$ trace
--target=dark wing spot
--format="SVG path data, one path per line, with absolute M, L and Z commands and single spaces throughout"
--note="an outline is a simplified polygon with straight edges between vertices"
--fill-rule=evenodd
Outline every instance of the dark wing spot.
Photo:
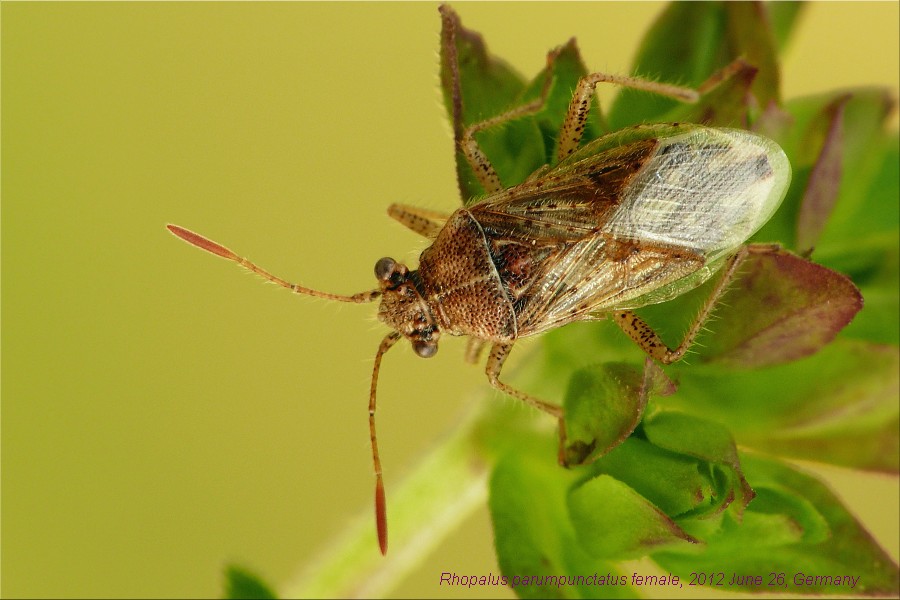
M 759 154 L 753 162 L 753 169 L 755 174 L 762 179 L 767 178 L 773 175 L 773 170 L 771 165 L 768 160 L 768 157 L 764 154 Z

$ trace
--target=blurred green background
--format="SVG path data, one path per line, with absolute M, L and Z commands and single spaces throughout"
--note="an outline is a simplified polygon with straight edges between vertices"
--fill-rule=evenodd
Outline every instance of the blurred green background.
M 294 297 L 176 240 L 163 227 L 173 221 L 214 238 L 281 276 L 326 291 L 350 293 L 373 288 L 373 263 L 383 255 L 414 262 L 424 243 L 384 215 L 389 202 L 404 202 L 450 212 L 457 204 L 451 138 L 439 97 L 437 74 L 439 18 L 433 3 L 2 3 L 2 44 L 2 595 L 8 597 L 205 597 L 221 594 L 221 565 L 236 560 L 255 569 L 276 586 L 289 579 L 357 514 L 371 515 L 371 472 L 366 407 L 372 356 L 385 329 L 374 320 L 375 308 Z M 576 35 L 589 68 L 624 73 L 645 28 L 662 7 L 657 3 L 463 4 L 456 6 L 465 25 L 484 33 L 490 48 L 530 76 L 542 67 L 546 50 Z M 869 82 L 898 88 L 898 3 L 812 3 L 788 51 L 783 77 L 785 97 Z M 436 437 L 453 424 L 467 391 L 486 384 L 481 369 L 462 364 L 463 341 L 452 340 L 434 361 L 421 361 L 402 343 L 384 362 L 379 397 L 379 433 L 388 485 L 399 479 Z M 484 595 L 485 589 L 438 588 L 439 572 L 496 573 L 488 515 L 481 509 L 394 593 L 400 596 Z M 896 559 L 897 553 L 897 480 L 828 469 L 825 475 Z

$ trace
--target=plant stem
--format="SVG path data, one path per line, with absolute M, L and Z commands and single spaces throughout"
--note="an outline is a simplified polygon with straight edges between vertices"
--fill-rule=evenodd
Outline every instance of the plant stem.
M 488 466 L 472 439 L 488 398 L 475 398 L 460 422 L 426 454 L 412 472 L 389 492 L 389 517 L 391 549 L 385 557 L 379 556 L 372 513 L 368 510 L 357 516 L 340 537 L 280 590 L 280 596 L 288 598 L 305 597 L 380 597 L 390 591 L 411 571 L 463 520 L 486 501 Z

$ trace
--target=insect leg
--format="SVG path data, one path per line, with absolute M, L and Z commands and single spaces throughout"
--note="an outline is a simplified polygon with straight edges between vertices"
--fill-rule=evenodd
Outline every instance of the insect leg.
M 447 215 L 439 212 L 396 203 L 388 207 L 388 215 L 413 231 L 427 238 L 432 239 L 436 238 L 438 233 L 444 225 L 448 219 Z
M 561 407 L 545 402 L 518 390 L 500 381 L 499 376 L 503 365 L 512 347 L 512 344 L 495 343 L 491 348 L 485 371 L 492 386 L 503 392 L 524 402 L 529 405 L 545 412 L 558 419 L 563 420 L 563 411 Z
M 475 133 L 484 129 L 512 119 L 539 111 L 544 104 L 552 81 L 551 77 L 546 77 L 540 98 L 535 101 L 483 122 L 464 129 L 462 90 L 457 42 L 458 31 L 461 27 L 458 16 L 449 6 L 443 5 L 439 8 L 442 18 L 441 58 L 442 64 L 442 77 L 449 76 L 450 99 L 455 145 L 465 156 L 485 192 L 489 193 L 501 190 L 502 185 L 496 172 L 474 137 Z M 464 31 L 461 35 L 469 37 L 470 33 Z M 553 57 L 548 56 L 548 62 Z
M 475 134 L 479 132 L 518 118 L 539 112 L 544 106 L 552 81 L 552 77 L 546 77 L 540 96 L 536 99 L 528 103 L 512 109 L 499 115 L 472 125 L 464 130 L 458 142 L 460 148 L 485 192 L 490 193 L 501 191 L 503 186 L 493 166 L 476 141 Z
M 401 337 L 399 333 L 395 331 L 387 335 L 382 341 L 376 353 L 370 390 L 369 409 L 369 424 L 374 470 L 376 478 L 375 503 L 376 525 L 380 550 L 382 554 L 386 554 L 388 537 L 385 494 L 375 426 L 376 398 L 377 381 L 382 357 Z
M 597 72 L 585 76 L 580 80 L 571 100 L 563 125 L 560 130 L 557 145 L 557 161 L 561 160 L 571 154 L 578 148 L 589 112 L 596 85 L 603 82 L 612 83 L 629 88 L 652 92 L 681 101 L 690 103 L 695 102 L 699 99 L 699 93 L 695 90 L 678 86 L 645 80 L 633 77 L 606 74 Z
M 734 278 L 738 268 L 748 254 L 773 252 L 778 249 L 778 245 L 751 245 L 742 247 L 727 260 L 721 276 L 679 346 L 674 349 L 669 348 L 646 322 L 631 311 L 619 311 L 613 314 L 613 321 L 652 358 L 663 364 L 669 364 L 682 358 L 692 344 L 713 310 L 715 306 Z
M 464 358 L 465 362 L 472 364 L 476 364 L 478 361 L 481 353 L 486 343 L 485 341 L 474 337 L 468 337 Z
M 566 454 L 566 435 L 564 415 L 562 407 L 545 402 L 518 390 L 500 381 L 499 376 L 503 365 L 512 347 L 512 344 L 498 344 L 492 345 L 486 368 L 486 373 L 492 386 L 504 393 L 521 400 L 527 404 L 540 410 L 557 419 L 559 439 L 558 454 L 558 461 L 560 465 L 569 467 Z M 478 350 L 483 346 L 484 341 L 478 340 Z M 470 340 L 470 348 L 475 345 L 474 340 Z

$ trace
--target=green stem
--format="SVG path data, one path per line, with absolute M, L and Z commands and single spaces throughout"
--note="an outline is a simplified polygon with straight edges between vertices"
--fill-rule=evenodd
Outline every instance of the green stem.
M 379 597 L 390 591 L 411 571 L 463 520 L 486 501 L 488 465 L 479 453 L 473 438 L 488 399 L 476 398 L 459 424 L 426 454 L 409 476 L 389 491 L 390 550 L 384 558 L 378 553 L 373 516 L 368 510 L 357 516 L 340 537 L 296 577 L 282 587 L 280 596 L 288 598 L 305 597 Z

